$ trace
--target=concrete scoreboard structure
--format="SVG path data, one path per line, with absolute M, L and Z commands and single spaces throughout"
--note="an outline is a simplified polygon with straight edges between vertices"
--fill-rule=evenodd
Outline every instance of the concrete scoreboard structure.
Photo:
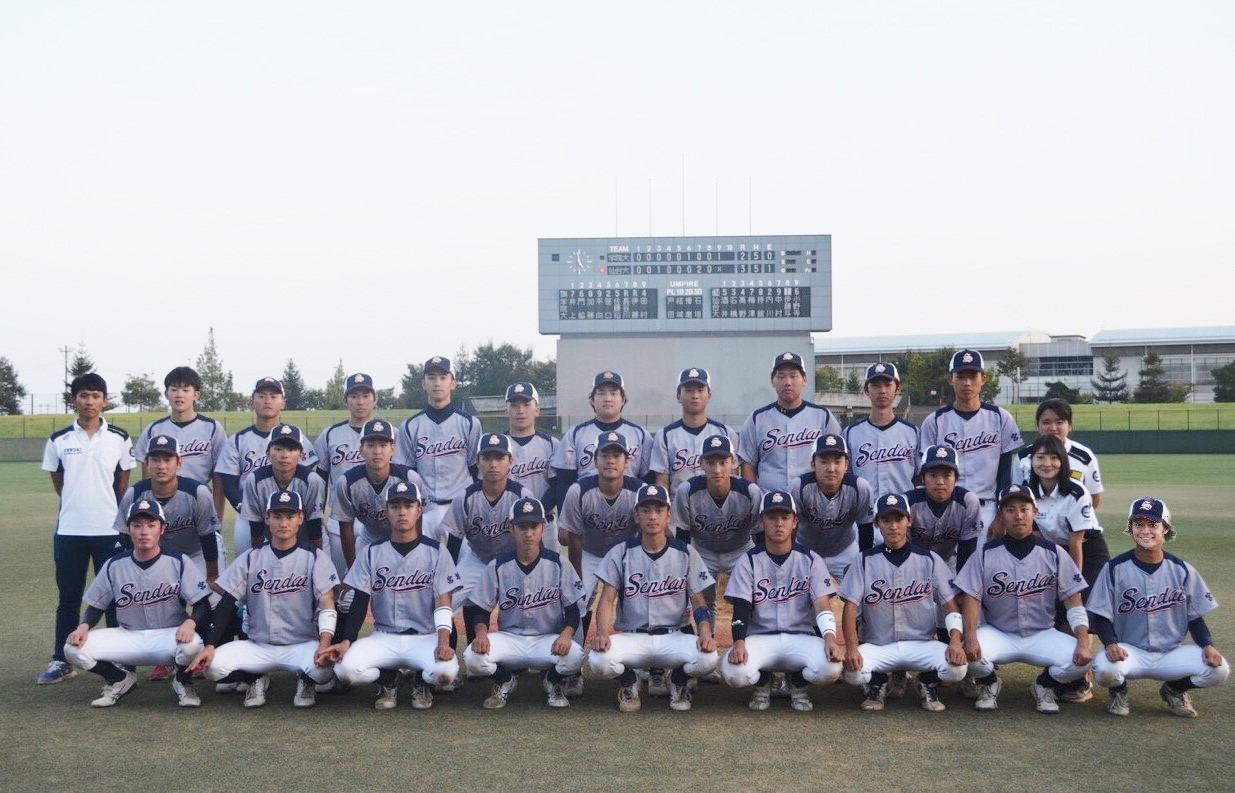
M 772 356 L 787 349 L 813 359 L 812 331 L 829 331 L 832 323 L 831 235 L 712 236 L 708 237 L 539 239 L 538 251 L 539 331 L 558 335 L 558 413 L 565 425 L 592 415 L 587 400 L 594 374 L 605 369 L 621 372 L 627 384 L 629 417 L 657 426 L 680 415 L 674 396 L 677 373 L 688 365 L 708 368 L 714 381 L 710 415 L 738 422 L 752 409 L 773 399 L 768 380 Z M 807 373 L 813 393 L 813 370 Z

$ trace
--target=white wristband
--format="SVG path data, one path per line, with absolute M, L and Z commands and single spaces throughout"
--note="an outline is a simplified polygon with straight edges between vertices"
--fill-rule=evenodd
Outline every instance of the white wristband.
M 836 623 L 834 613 L 830 610 L 825 610 L 817 614 L 816 621 L 817 626 L 821 634 L 825 637 L 830 634 L 836 636 Z
M 1088 618 L 1086 610 L 1083 606 L 1077 606 L 1067 609 L 1067 618 L 1070 626 L 1074 631 L 1081 627 L 1088 628 L 1089 624 Z
M 337 624 L 337 612 L 333 609 L 322 609 L 317 616 L 317 626 L 319 635 L 327 633 L 335 636 Z
M 453 618 L 453 610 L 449 607 L 439 607 L 434 610 L 433 615 L 436 630 L 452 630 L 454 621 Z
M 963 634 L 963 620 L 960 612 L 949 612 L 945 617 L 944 623 L 946 629 L 949 633 L 954 630 Z

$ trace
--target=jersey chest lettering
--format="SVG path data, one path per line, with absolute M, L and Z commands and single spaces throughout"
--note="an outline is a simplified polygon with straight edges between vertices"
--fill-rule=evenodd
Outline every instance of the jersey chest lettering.
M 545 458 L 535 457 L 531 459 L 518 462 L 512 465 L 509 477 L 515 479 L 523 479 L 535 477 L 546 473 L 550 466 L 550 461 Z
M 196 439 L 192 439 L 181 443 L 180 448 L 180 458 L 190 457 L 205 456 L 211 454 L 212 442 L 208 440 Z
M 359 448 L 353 450 L 349 444 L 344 443 L 334 447 L 330 457 L 330 464 L 332 468 L 345 464 L 350 465 L 363 463 L 363 459 L 361 454 Z
M 1126 588 L 1122 594 L 1118 608 L 1118 614 L 1128 614 L 1135 611 L 1148 614 L 1172 609 L 1187 604 L 1187 595 L 1183 590 L 1172 586 L 1168 586 L 1161 592 L 1143 596 L 1137 587 Z
M 932 584 L 928 581 L 912 581 L 900 586 L 890 586 L 886 579 L 877 579 L 871 582 L 868 593 L 863 598 L 863 604 L 872 606 L 884 602 L 894 605 L 903 605 L 925 601 L 930 599 L 932 595 Z
M 264 453 L 252 450 L 246 452 L 242 458 L 240 469 L 240 475 L 243 476 L 262 466 L 269 464 L 269 459 Z
M 945 443 L 953 447 L 959 453 L 966 453 L 993 447 L 1000 447 L 1000 435 L 999 431 L 989 432 L 983 431 L 972 437 L 964 437 L 962 433 L 954 431 L 946 434 L 943 439 Z
M 1015 579 L 1012 573 L 1005 571 L 1000 571 L 993 574 L 991 583 L 986 590 L 986 594 L 991 597 L 1012 596 L 1018 598 L 1035 596 L 1056 588 L 1058 581 L 1057 576 L 1053 573 L 1038 572 L 1026 580 Z
M 655 599 L 678 596 L 685 593 L 687 581 L 685 576 L 666 575 L 663 579 L 650 580 L 641 571 L 629 575 L 623 590 L 623 596 L 627 598 L 639 596 Z
M 584 516 L 584 524 L 586 528 L 604 534 L 618 533 L 627 531 L 631 525 L 631 516 L 627 514 L 620 514 L 605 516 L 596 513 L 592 513 Z
M 805 446 L 812 446 L 819 436 L 823 435 L 823 430 L 817 427 L 809 427 L 793 432 L 788 432 L 780 428 L 772 428 L 767 431 L 760 445 L 760 450 L 766 452 L 776 447 L 793 448 Z
M 722 534 L 740 531 L 746 528 L 749 524 L 750 519 L 748 515 L 733 515 L 716 517 L 700 514 L 694 516 L 692 522 L 692 531 L 707 533 Z
M 911 447 L 898 443 L 890 447 L 879 447 L 871 441 L 859 446 L 855 460 L 855 466 L 861 467 L 871 463 L 877 464 L 906 462 L 912 459 L 915 452 Z
M 509 533 L 509 518 L 501 517 L 487 521 L 479 515 L 475 515 L 470 519 L 466 533 L 469 536 L 480 536 L 494 538 Z
M 516 608 L 528 611 L 544 608 L 558 602 L 561 594 L 560 586 L 543 585 L 533 592 L 525 592 L 519 587 L 510 587 L 506 589 L 503 599 L 499 603 L 499 610 L 504 611 L 509 611 Z
M 391 574 L 391 568 L 385 566 L 376 568 L 374 574 L 373 593 L 384 590 L 395 592 L 402 592 L 422 590 L 431 586 L 433 581 L 433 575 L 432 571 L 415 570 L 404 574 Z
M 463 439 L 456 436 L 452 436 L 444 440 L 433 442 L 429 436 L 417 436 L 414 455 L 417 460 L 427 457 L 437 457 L 453 455 L 465 451 L 467 446 Z
M 152 589 L 142 589 L 138 583 L 130 582 L 121 586 L 115 602 L 116 608 L 121 609 L 131 606 L 147 606 L 177 598 L 180 592 L 180 583 L 161 582 Z
M 309 580 L 307 576 L 293 572 L 283 577 L 272 577 L 272 572 L 264 568 L 257 570 L 255 581 L 250 588 L 251 593 L 256 594 L 264 592 L 271 595 L 296 593 L 303 591 L 307 588 Z
M 676 451 L 670 464 L 670 473 L 677 473 L 684 470 L 698 470 L 700 467 L 701 455 L 699 452 L 688 449 L 680 449 Z
M 787 582 L 783 584 L 777 584 L 769 578 L 761 578 L 754 584 L 752 601 L 756 605 L 769 601 L 779 603 L 787 602 L 798 597 L 809 595 L 810 583 L 809 579 L 790 576 Z

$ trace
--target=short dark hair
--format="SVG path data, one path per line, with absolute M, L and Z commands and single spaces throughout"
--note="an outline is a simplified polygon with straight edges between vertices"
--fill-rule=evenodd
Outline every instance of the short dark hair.
M 1061 482 L 1070 480 L 1071 474 L 1069 459 L 1065 445 L 1058 437 L 1044 435 L 1036 438 L 1030 448 L 1030 475 L 1029 484 L 1037 490 L 1039 483 L 1038 475 L 1032 470 L 1032 456 L 1040 450 L 1057 457 L 1061 465 L 1058 477 Z
M 202 388 L 202 381 L 200 376 L 196 370 L 187 366 L 174 367 L 164 378 L 164 385 L 166 389 L 175 386 L 190 386 L 201 392 Z
M 1039 422 L 1043 413 L 1048 410 L 1054 413 L 1061 419 L 1071 424 L 1073 421 L 1071 405 L 1065 400 L 1057 398 L 1052 398 L 1043 401 L 1038 406 L 1035 413 L 1035 423 Z
M 80 391 L 100 391 L 106 396 L 108 392 L 107 386 L 103 377 L 93 371 L 86 374 L 80 375 L 74 378 L 70 386 L 70 392 L 72 397 L 76 397 Z

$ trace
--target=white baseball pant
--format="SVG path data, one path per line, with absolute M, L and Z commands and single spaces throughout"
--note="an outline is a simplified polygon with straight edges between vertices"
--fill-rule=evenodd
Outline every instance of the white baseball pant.
M 78 647 L 66 644 L 64 650 L 66 661 L 84 670 L 90 670 L 100 661 L 131 665 L 167 665 L 188 666 L 204 646 L 200 637 L 195 634 L 190 642 L 182 644 L 176 641 L 175 637 L 178 627 L 132 631 L 122 628 L 106 628 L 91 630 L 82 646 Z
M 470 675 L 485 677 L 493 675 L 499 666 L 514 670 L 534 669 L 543 670 L 553 667 L 563 676 L 571 676 L 580 672 L 584 658 L 583 648 L 577 643 L 572 641 L 566 656 L 553 655 L 551 648 L 557 638 L 557 634 L 543 635 L 522 635 L 498 631 L 489 633 L 490 651 L 485 654 L 477 654 L 470 644 L 464 652 L 464 665 Z
M 707 675 L 716 668 L 719 659 L 716 652 L 704 653 L 699 650 L 696 636 L 675 631 L 654 635 L 634 632 L 614 634 L 610 637 L 610 650 L 603 652 L 593 651 L 588 658 L 592 674 L 608 679 L 616 678 L 628 668 L 648 669 L 652 668 L 671 669 L 681 667 L 686 674 L 696 677 Z
M 745 640 L 748 658 L 745 663 L 738 665 L 732 663 L 727 652 L 720 663 L 720 675 L 730 687 L 746 687 L 756 685 L 762 671 L 783 672 L 800 672 L 809 683 L 829 684 L 836 681 L 842 674 L 842 663 L 827 660 L 825 641 L 820 637 L 803 634 L 776 633 L 748 635 Z
M 1229 662 L 1224 658 L 1222 666 L 1212 667 L 1204 665 L 1201 648 L 1193 645 L 1181 646 L 1167 652 L 1150 652 L 1121 641 L 1120 645 L 1129 656 L 1121 662 L 1111 662 L 1104 651 L 1098 652 L 1093 667 L 1095 682 L 1105 687 L 1117 687 L 1130 679 L 1150 679 L 1171 681 L 1189 676 L 1194 685 L 1202 688 L 1220 685 L 1226 681 L 1230 673 Z
M 287 645 L 275 645 L 260 643 L 250 640 L 239 640 L 222 645 L 216 649 L 214 659 L 206 671 L 207 679 L 218 681 L 237 671 L 262 674 L 280 670 L 304 674 L 319 684 L 327 683 L 332 677 L 332 670 L 328 667 L 317 667 L 314 663 L 314 657 L 319 646 L 316 640 Z
M 1084 676 L 1091 665 L 1079 667 L 1072 662 L 1077 645 L 1076 638 L 1051 628 L 1024 636 L 1019 636 L 1003 632 L 989 625 L 983 625 L 978 628 L 976 637 L 981 649 L 982 658 L 969 664 L 969 672 L 976 678 L 986 677 L 992 673 L 996 664 L 1012 662 L 1022 662 L 1047 667 L 1048 674 L 1055 680 L 1062 683 L 1074 681 Z
M 335 675 L 342 681 L 350 685 L 370 684 L 377 681 L 383 669 L 409 668 L 420 672 L 424 683 L 437 686 L 451 684 L 458 678 L 460 668 L 457 656 L 448 661 L 437 661 L 434 655 L 438 642 L 437 634 L 410 635 L 375 632 L 353 643 L 344 657 L 334 668 Z
M 951 665 L 946 660 L 946 645 L 940 641 L 901 641 L 883 645 L 864 643 L 857 648 L 864 662 L 860 671 L 844 671 L 844 681 L 852 685 L 865 686 L 870 682 L 872 673 L 885 673 L 899 671 L 935 671 L 943 682 L 955 683 L 960 681 L 966 676 L 968 668 L 967 664 Z M 987 651 L 983 646 L 984 656 Z

